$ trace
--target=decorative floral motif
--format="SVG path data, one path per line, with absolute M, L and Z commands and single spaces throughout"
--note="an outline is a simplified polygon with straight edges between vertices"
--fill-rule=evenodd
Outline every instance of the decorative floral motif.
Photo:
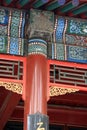
M 79 91 L 79 89 L 73 88 L 66 88 L 54 86 L 51 86 L 50 89 L 50 96 L 55 96 L 64 95 L 68 93 L 74 93 L 78 91 Z
M 85 46 L 86 48 L 87 44 L 87 37 L 80 36 L 74 35 L 71 34 L 70 36 L 70 34 L 66 34 L 65 37 L 66 41 L 65 39 L 67 45 L 68 44 L 72 44 L 74 45 Z
M 78 46 L 67 46 L 67 55 L 68 53 L 67 57 L 68 61 L 72 61 L 77 62 L 87 63 L 87 48 L 82 47 Z
M 6 89 L 19 94 L 22 94 L 22 90 L 23 86 L 21 83 L 7 82 L 4 82 L 0 81 L 0 86 L 6 87 L 4 88 Z
M 27 50 L 23 50 L 25 49 L 27 45 L 23 45 L 26 44 L 24 37 L 24 33 L 25 21 L 26 12 L 24 11 L 14 9 L 8 8 L 10 9 L 6 8 L 0 7 L 0 53 L 6 53 L 16 55 L 22 55 L 26 54 L 23 52 Z
M 79 35 L 82 35 L 87 36 L 87 21 L 83 21 L 76 19 L 69 19 L 68 24 L 67 33 Z
M 0 8 L 0 35 L 2 35 L 14 37 L 19 37 L 24 38 L 24 30 L 25 20 L 25 16 L 26 12 L 24 11 L 13 9 L 4 8 Z
M 49 45 L 49 48 L 51 48 L 51 53 L 50 55 L 51 59 L 53 57 L 54 59 L 61 60 L 73 61 L 74 62 L 87 63 L 87 21 L 85 20 L 78 19 L 74 18 L 63 17 L 57 16 L 56 21 L 55 19 L 54 35 L 54 47 L 53 49 L 52 48 L 52 44 Z M 54 49 L 54 54 L 53 52 L 52 54 L 53 51 L 52 51 Z

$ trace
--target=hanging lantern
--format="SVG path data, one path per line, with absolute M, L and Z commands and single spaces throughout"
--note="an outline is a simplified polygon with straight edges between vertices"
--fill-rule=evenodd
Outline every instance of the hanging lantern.
M 73 7 L 74 6 L 78 6 L 79 4 L 79 0 L 72 0 Z
M 60 5 L 64 5 L 66 0 L 58 0 L 58 4 Z

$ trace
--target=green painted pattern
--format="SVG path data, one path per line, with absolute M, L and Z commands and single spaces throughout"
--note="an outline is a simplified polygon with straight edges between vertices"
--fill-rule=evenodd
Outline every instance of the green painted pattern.
M 34 44 L 27 46 L 29 47 L 28 50 L 29 54 L 42 54 L 47 55 L 46 48 L 47 47 L 39 44 Z
M 25 18 L 25 13 L 27 12 L 20 10 L 18 10 L 10 8 L 5 8 L 1 7 L 0 10 L 0 53 L 8 54 L 19 55 L 23 55 L 21 56 L 25 55 L 25 54 L 28 50 L 28 48 L 26 49 L 25 50 L 26 46 L 28 46 L 24 36 L 24 32 Z
M 21 7 L 25 5 L 30 1 L 28 0 L 20 0 L 22 1 L 18 1 L 20 2 L 18 3 Z
M 87 36 L 87 21 L 85 20 L 76 19 L 72 18 L 74 19 L 68 19 L 68 24 L 67 28 L 66 33 L 71 34 L 79 35 L 82 36 L 80 35 Z
M 83 6 L 73 11 L 72 10 L 72 14 L 77 15 L 79 14 L 87 11 L 87 4 L 84 4 Z
M 65 60 L 64 49 L 64 44 L 56 44 L 56 58 L 59 60 Z
M 47 2 L 45 2 L 41 0 L 37 0 L 33 5 L 34 8 L 37 8 L 45 4 Z
M 17 17 L 18 20 L 18 16 L 20 19 L 21 12 L 24 13 L 20 10 L 14 10 L 16 9 L 12 10 L 12 17 Z
M 4 36 L 0 36 L 0 53 L 7 53 L 8 40 L 8 38 Z
M 34 54 L 40 54 L 46 56 L 47 56 L 47 44 L 44 40 L 38 39 L 33 39 L 29 41 L 28 48 L 28 53 L 29 55 Z
M 6 26 L 2 26 L 1 24 L 0 29 L 0 35 L 8 35 L 8 27 Z
M 73 3 L 70 3 L 68 4 L 61 9 L 60 11 L 63 13 L 64 13 L 76 7 L 71 4 Z
M 5 0 L 5 3 L 9 5 L 13 0 Z
M 50 4 L 45 8 L 50 11 L 55 9 L 61 6 L 58 4 L 58 1 L 55 2 Z

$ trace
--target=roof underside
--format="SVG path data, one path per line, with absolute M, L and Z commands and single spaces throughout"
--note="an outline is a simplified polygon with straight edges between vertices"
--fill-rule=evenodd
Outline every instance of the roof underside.
M 15 8 L 21 9 L 25 9 L 28 10 L 32 8 L 38 9 L 45 10 L 53 11 L 55 14 L 63 16 L 67 16 L 71 17 L 69 16 L 80 18 L 85 18 L 86 20 L 87 16 L 87 1 L 85 0 L 80 0 L 79 1 L 79 3 L 75 2 L 77 3 L 73 4 L 72 1 L 78 1 L 78 0 L 66 0 L 65 1 L 64 5 L 63 2 L 64 0 L 60 0 L 63 1 L 60 3 L 58 3 L 58 0 L 0 0 L 0 5 L 3 6 Z M 62 3 L 63 5 L 61 5 Z

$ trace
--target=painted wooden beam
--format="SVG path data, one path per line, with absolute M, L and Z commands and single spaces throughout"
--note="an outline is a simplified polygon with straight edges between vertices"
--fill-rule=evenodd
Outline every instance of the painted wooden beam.
M 82 13 L 80 16 L 81 18 L 86 19 L 87 17 L 87 13 Z
M 3 3 L 6 7 L 7 5 L 8 7 L 9 3 L 10 5 L 13 0 L 4 0 Z
M 50 1 L 48 0 L 37 0 L 33 5 L 34 8 L 38 8 L 47 3 L 48 2 Z
M 50 11 L 55 9 L 61 6 L 59 5 L 58 1 L 55 2 L 53 2 L 49 4 L 46 8 L 46 9 Z
M 73 16 L 86 12 L 87 10 L 87 4 L 85 4 L 81 6 L 73 11 L 68 15 Z
M 16 6 L 19 8 L 23 7 L 24 6 L 29 2 L 31 1 L 29 0 L 20 0 L 18 1 Z
M 9 93 L 6 98 L 3 104 L 2 103 L 2 107 L 0 109 L 0 130 L 3 130 L 5 125 L 6 125 L 7 122 L 15 108 L 21 98 L 21 95 L 15 94 L 17 93 L 12 93 L 10 90 Z
M 70 2 L 71 3 L 69 3 L 66 5 L 61 9 L 60 8 L 60 12 L 65 13 L 70 10 L 76 7 Z

